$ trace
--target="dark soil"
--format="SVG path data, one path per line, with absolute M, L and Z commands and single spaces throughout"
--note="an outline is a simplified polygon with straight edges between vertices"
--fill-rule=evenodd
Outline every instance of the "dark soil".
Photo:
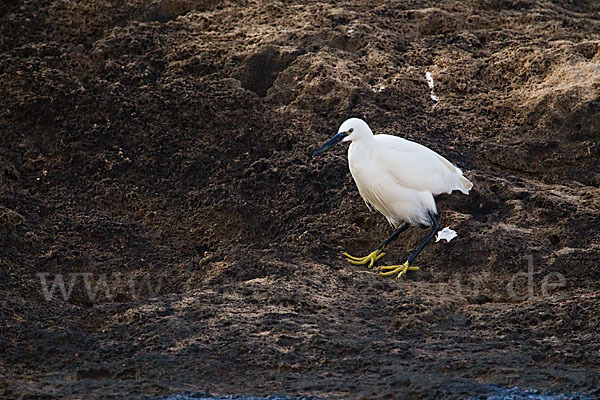
M 510 0 L 263 2 L 204 0 L 8 0 L 0 5 L 0 392 L 4 398 L 135 398 L 189 392 L 314 395 L 326 398 L 461 398 L 481 394 L 486 384 L 551 391 L 592 393 L 600 387 L 600 9 L 598 1 Z M 440 223 L 459 232 L 456 240 L 430 244 L 416 261 L 422 269 L 397 280 L 345 262 L 338 252 L 366 255 L 393 231 L 381 215 L 368 213 L 348 172 L 344 146 L 340 145 L 313 162 L 309 155 L 350 116 L 363 117 L 377 133 L 392 133 L 425 144 L 460 166 L 475 185 L 469 197 L 459 193 L 439 197 Z M 390 250 L 386 263 L 402 263 L 427 232 L 411 227 Z M 440 101 L 434 108 L 425 76 L 430 70 Z M 60 294 L 60 278 L 71 293 Z

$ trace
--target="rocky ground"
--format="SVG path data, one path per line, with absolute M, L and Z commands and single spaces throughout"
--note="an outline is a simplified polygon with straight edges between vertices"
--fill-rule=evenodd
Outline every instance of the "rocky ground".
M 203 0 L 6 0 L 0 6 L 0 387 L 3 398 L 136 398 L 192 391 L 227 393 L 314 395 L 330 399 L 365 398 L 464 398 L 488 393 L 488 385 L 600 395 L 600 168 L 600 5 L 597 1 L 507 0 L 266 2 Z M 397 134 L 428 146 L 459 165 L 475 185 L 470 195 L 439 196 L 440 223 L 459 232 L 456 240 L 431 244 L 416 261 L 422 269 L 397 280 L 345 262 L 338 252 L 366 255 L 393 231 L 382 216 L 368 212 L 348 172 L 343 144 L 314 161 L 309 157 L 350 115 L 366 119 L 376 133 Z M 402 263 L 426 233 L 414 227 L 402 235 L 386 257 L 387 263 Z M 425 74 L 432 73 L 439 102 L 432 101 Z

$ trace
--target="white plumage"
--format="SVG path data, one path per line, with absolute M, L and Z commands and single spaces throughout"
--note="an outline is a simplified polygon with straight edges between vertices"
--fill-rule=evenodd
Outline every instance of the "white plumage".
M 374 135 L 368 125 L 362 119 L 352 118 L 342 123 L 339 132 L 353 131 L 342 140 L 351 142 L 348 152 L 348 162 L 351 173 L 361 195 L 365 202 L 383 214 L 394 227 L 403 221 L 415 225 L 428 226 L 432 224 L 428 213 L 438 214 L 433 196 L 443 193 L 450 193 L 455 190 L 468 194 L 473 184 L 462 175 L 462 171 L 443 157 L 432 150 L 417 143 L 395 136 L 383 134 Z
M 341 141 L 351 141 L 348 151 L 349 169 L 362 197 L 369 208 L 374 208 L 384 215 L 391 224 L 398 229 L 375 250 L 365 257 L 356 257 L 344 252 L 348 261 L 354 264 L 368 264 L 370 268 L 384 255 L 386 246 L 411 225 L 426 227 L 431 226 L 431 231 L 404 264 L 380 267 L 380 275 L 386 276 L 396 274 L 400 277 L 410 270 L 419 270 L 411 264 L 440 227 L 436 219 L 437 211 L 434 196 L 443 193 L 450 193 L 456 189 L 467 195 L 473 184 L 463 176 L 462 171 L 446 159 L 432 150 L 417 143 L 395 136 L 383 134 L 374 135 L 368 125 L 361 119 L 352 118 L 345 121 L 341 126 L 338 133 L 313 154 L 313 159 L 335 144 Z M 398 228 L 400 222 L 405 223 Z

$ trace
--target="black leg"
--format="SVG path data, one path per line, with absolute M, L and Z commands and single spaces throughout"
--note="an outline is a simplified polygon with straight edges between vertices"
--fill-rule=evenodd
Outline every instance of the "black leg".
M 414 260 L 433 237 L 440 227 L 438 222 L 434 215 L 431 213 L 429 213 L 432 223 L 432 229 L 423 241 L 410 257 L 408 260 L 408 264 L 411 265 Z
M 397 238 L 399 234 L 406 230 L 409 226 L 409 224 L 405 223 L 399 228 L 375 250 L 379 250 L 385 247 L 391 242 Z
M 364 257 L 356 257 L 351 255 L 346 252 L 341 253 L 346 257 L 348 262 L 358 265 L 363 265 L 368 263 L 369 268 L 373 267 L 376 261 L 383 257 L 385 255 L 384 250 L 385 246 L 386 246 L 395 239 L 396 239 L 399 234 L 407 229 L 410 226 L 406 223 L 399 228 L 387 239 L 375 250 L 368 255 Z

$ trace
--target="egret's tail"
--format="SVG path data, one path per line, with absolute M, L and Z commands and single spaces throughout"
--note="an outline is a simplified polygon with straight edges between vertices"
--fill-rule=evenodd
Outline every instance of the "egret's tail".
M 470 190 L 474 185 L 466 178 L 462 175 L 462 170 L 443 157 L 436 153 L 435 154 L 439 160 L 446 166 L 447 170 L 451 174 L 447 175 L 453 184 L 456 184 L 456 187 L 446 190 L 446 193 L 450 193 L 454 190 L 459 190 L 463 193 L 468 195 Z M 457 178 L 458 182 L 454 179 Z
M 463 188 L 458 189 L 463 193 L 468 195 L 470 190 L 473 186 L 472 182 L 471 182 L 466 178 L 462 175 L 462 171 L 461 170 L 457 168 L 458 172 L 458 177 L 463 187 Z

